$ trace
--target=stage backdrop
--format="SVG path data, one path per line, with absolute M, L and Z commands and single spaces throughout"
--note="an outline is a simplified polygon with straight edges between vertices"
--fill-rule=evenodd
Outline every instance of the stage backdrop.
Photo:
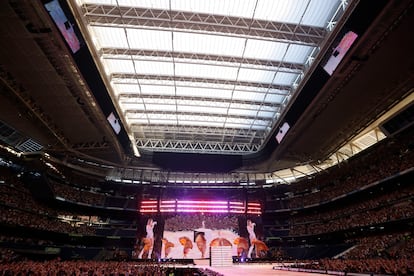
M 161 258 L 169 258 L 178 259 L 187 258 L 191 259 L 210 258 L 210 245 L 229 245 L 233 247 L 233 256 L 237 255 L 237 246 L 234 245 L 234 242 L 239 235 L 238 227 L 239 223 L 237 217 L 233 215 L 213 214 L 196 214 L 182 214 L 172 215 L 166 218 L 165 222 L 161 254 Z

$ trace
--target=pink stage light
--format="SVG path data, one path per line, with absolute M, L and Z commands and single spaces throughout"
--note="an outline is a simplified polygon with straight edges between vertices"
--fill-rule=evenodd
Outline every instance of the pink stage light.
M 210 213 L 232 213 L 241 214 L 245 213 L 252 214 L 261 214 L 261 204 L 256 202 L 248 202 L 246 207 L 246 203 L 241 201 L 219 201 L 197 200 L 161 200 L 159 206 L 157 200 L 143 200 L 140 207 L 139 211 L 143 213 L 153 213 L 160 212 L 164 213 L 171 212 Z
M 196 212 L 213 213 L 227 213 L 230 211 L 226 210 L 212 210 L 196 209 L 177 209 L 177 212 L 189 212 L 193 213 Z
M 175 208 L 172 208 L 168 209 L 160 209 L 160 212 L 174 212 L 177 210 Z
M 227 206 L 221 205 L 209 205 L 193 204 L 177 204 L 178 209 L 179 208 L 183 207 L 184 208 L 192 207 L 197 208 L 205 208 L 220 209 L 224 208 L 227 209 Z
M 228 204 L 228 202 L 226 201 L 213 201 L 197 200 L 177 200 L 177 203 L 188 203 L 192 204 L 194 203 L 211 204 Z
M 157 203 L 157 200 L 144 200 L 146 201 L 141 201 L 141 204 L 146 204 Z
M 140 212 L 143 213 L 152 213 L 157 212 L 157 210 L 151 209 L 140 209 Z

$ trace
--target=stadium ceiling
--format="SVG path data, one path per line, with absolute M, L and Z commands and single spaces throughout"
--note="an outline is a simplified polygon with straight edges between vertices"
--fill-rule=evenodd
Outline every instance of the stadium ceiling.
M 313 62 L 320 59 L 319 54 L 352 2 L 343 0 L 247 0 L 243 1 L 227 0 L 201 1 L 179 0 L 137 1 L 129 0 L 69 0 L 70 5 L 102 76 L 122 122 L 133 144 L 140 150 L 177 152 L 243 154 L 258 152 L 264 145 L 280 121 L 281 116 L 299 91 L 301 83 L 311 71 Z

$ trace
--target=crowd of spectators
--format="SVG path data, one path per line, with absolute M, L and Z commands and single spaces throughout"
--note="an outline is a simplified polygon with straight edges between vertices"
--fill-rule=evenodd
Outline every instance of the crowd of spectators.
M 78 226 L 74 226 L 69 223 L 61 221 L 55 217 L 53 217 L 23 210 L 8 207 L 0 205 L 1 216 L 0 217 L 0 223 L 12 226 L 19 226 L 31 228 L 40 230 L 51 231 L 61 233 L 74 233 L 86 235 L 94 235 L 95 231 L 95 228 L 84 225 Z
M 66 233 L 74 233 L 87 235 L 91 235 L 95 233 L 95 228 L 84 225 L 76 225 L 76 226 L 58 219 L 58 212 L 54 209 L 43 205 L 34 200 L 29 191 L 21 182 L 17 176 L 2 168 L 2 183 L 0 185 L 0 223 L 11 226 L 21 226 L 35 229 Z M 70 213 L 69 211 L 65 211 L 65 213 Z
M 414 256 L 414 241 L 412 238 L 412 233 L 408 232 L 399 233 L 376 235 L 348 240 L 347 239 L 347 243 L 355 245 L 341 257 L 347 259 L 359 260 L 373 258 L 384 258 L 395 259 L 404 258 L 408 256 Z
M 311 214 L 299 215 L 291 218 L 290 235 L 294 236 L 324 233 L 370 225 L 414 217 L 414 185 L 406 187 L 397 187 L 398 189 L 390 193 L 383 194 L 370 199 L 358 202 L 354 202 L 338 207 L 332 208 L 327 208 Z
M 223 276 L 221 274 L 209 269 L 196 268 L 192 267 L 176 267 L 172 266 L 148 263 L 144 264 L 138 264 L 134 262 L 108 261 L 107 262 L 95 261 L 70 261 L 50 260 L 52 261 L 36 262 L 32 261 L 6 262 L 0 263 L 0 275 L 37 275 L 41 276 L 46 275 L 89 275 L 93 276 L 108 275 L 112 275 L 157 276 L 175 275 L 190 276 L 198 275 L 199 276 Z
M 16 262 L 17 261 L 21 261 L 22 259 L 22 257 L 14 252 L 14 251 L 8 248 L 0 248 L 0 264 Z M 0 274 L 0 275 L 4 275 L 2 274 Z
M 286 199 L 289 202 L 286 204 L 288 208 L 299 208 L 313 204 L 316 204 L 346 194 L 362 187 L 391 176 L 408 169 L 413 168 L 414 160 L 414 151 L 412 143 L 412 137 L 410 133 L 398 140 L 391 139 L 383 141 L 371 149 L 366 153 L 361 153 L 362 156 L 356 156 L 345 162 L 342 162 L 339 166 L 332 168 L 310 180 L 307 179 L 291 185 L 291 189 L 293 197 Z
M 358 260 L 350 259 L 323 259 L 316 261 L 300 261 L 302 262 L 289 266 L 296 268 L 314 270 L 318 270 L 322 272 L 327 272 L 331 271 L 349 273 L 360 273 L 374 275 L 413 275 L 414 271 L 414 259 L 410 258 L 393 259 L 377 258 L 371 258 L 369 259 Z
M 82 189 L 52 180 L 50 178 L 49 183 L 55 195 L 55 196 L 63 198 L 70 201 L 84 203 L 89 205 L 98 206 L 103 206 L 105 201 L 105 195 L 103 194 L 90 191 Z

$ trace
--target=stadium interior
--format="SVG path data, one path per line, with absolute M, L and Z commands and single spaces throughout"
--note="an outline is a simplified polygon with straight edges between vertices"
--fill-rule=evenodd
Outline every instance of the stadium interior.
M 414 94 L 414 1 L 410 0 L 245 0 L 200 1 L 192 0 L 7 0 L 0 2 L 0 251 L 0 275 L 41 274 L 64 275 L 230 275 L 214 268 L 238 265 L 271 264 L 271 270 L 344 275 L 350 274 L 414 275 Z

